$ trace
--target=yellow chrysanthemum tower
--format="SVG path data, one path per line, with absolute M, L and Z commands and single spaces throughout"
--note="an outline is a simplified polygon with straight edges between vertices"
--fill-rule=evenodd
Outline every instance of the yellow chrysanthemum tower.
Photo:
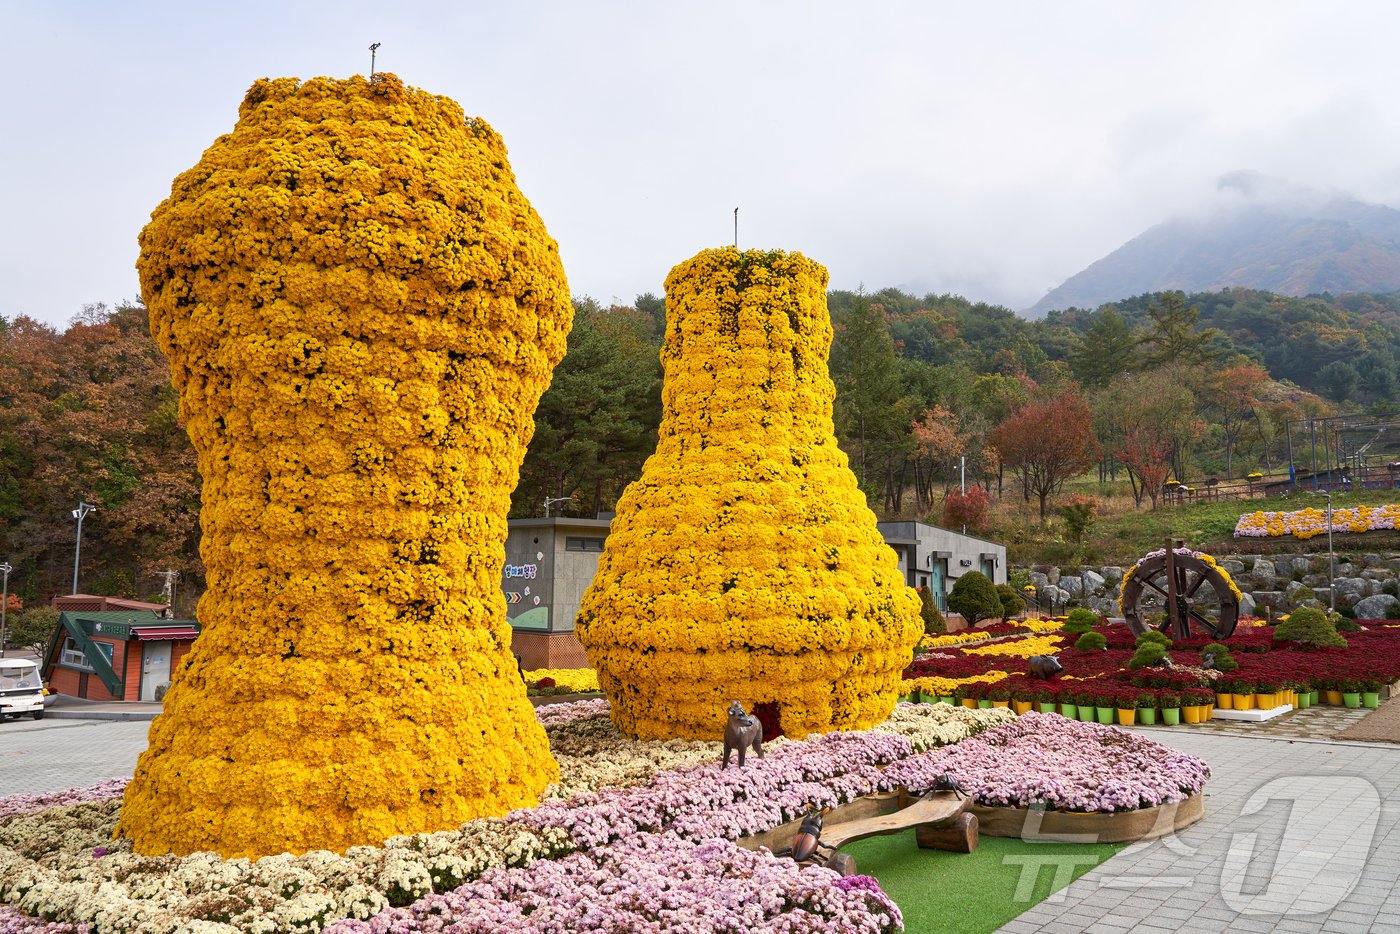
M 665 376 L 658 448 L 620 500 L 597 574 L 582 603 L 577 632 L 611 702 L 613 722 L 626 734 L 646 738 L 719 739 L 729 701 L 776 704 L 786 735 L 870 727 L 888 717 L 896 701 L 900 676 L 922 631 L 917 593 L 907 587 L 833 433 L 832 408 L 835 392 L 827 367 L 832 331 L 826 304 L 827 270 L 798 253 L 709 249 L 673 269 L 666 282 L 668 323 L 662 358 Z
M 197 610 L 205 629 L 176 675 L 124 798 L 118 832 L 144 854 L 209 850 L 238 857 L 375 844 L 393 835 L 436 830 L 533 803 L 558 772 L 516 669 L 499 581 L 509 504 L 539 399 L 564 351 L 573 311 L 556 244 L 516 185 L 500 136 L 452 102 L 379 74 L 370 79 L 261 80 L 250 89 L 235 127 L 179 177 L 141 235 L 139 270 L 154 337 L 168 358 L 204 482 L 201 549 L 209 587 Z

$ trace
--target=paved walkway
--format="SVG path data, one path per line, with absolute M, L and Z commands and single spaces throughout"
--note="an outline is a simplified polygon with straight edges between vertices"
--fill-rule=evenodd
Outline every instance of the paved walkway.
M 47 718 L 41 721 L 13 720 L 0 723 L 0 797 L 18 793 L 45 793 L 90 785 L 106 779 L 132 776 L 139 755 L 146 747 L 150 722 L 59 719 Z
M 1278 739 L 1177 729 L 1143 729 L 1154 739 L 1206 759 L 1214 773 L 1206 791 L 1206 817 L 1182 833 L 1149 843 L 1131 846 L 1000 929 L 1007 934 L 1103 934 L 1185 932 L 1323 932 L 1341 934 L 1400 931 L 1400 900 L 1393 896 L 1400 879 L 1400 746 Z

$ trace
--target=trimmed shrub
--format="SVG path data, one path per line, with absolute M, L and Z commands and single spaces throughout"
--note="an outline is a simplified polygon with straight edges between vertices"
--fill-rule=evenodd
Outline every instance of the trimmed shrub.
M 946 622 L 935 601 L 929 588 L 921 586 L 918 590 L 921 606 L 920 611 L 925 634 L 936 635 L 946 633 Z
M 1103 634 L 1096 632 L 1089 632 L 1084 634 L 1076 641 L 1075 646 L 1078 650 L 1086 652 L 1099 651 L 1104 650 L 1108 644 L 1106 638 Z
M 1304 607 L 1293 611 L 1287 620 L 1281 623 L 1275 628 L 1273 639 L 1277 642 L 1291 641 L 1307 647 L 1328 647 L 1345 648 L 1348 644 L 1345 638 L 1338 633 L 1336 627 L 1321 609 Z
M 1018 592 L 1010 584 L 997 584 L 995 588 L 1000 599 L 1002 607 L 1002 617 L 1008 617 L 1016 616 L 1024 610 L 1026 604 Z
M 1100 623 L 1100 618 L 1090 610 L 1082 608 L 1076 608 L 1069 611 L 1063 630 L 1067 635 L 1081 635 L 1088 632 Z
M 1002 612 L 1001 600 L 992 582 L 983 574 L 977 571 L 969 571 L 957 579 L 947 598 L 947 603 L 950 610 L 963 616 L 970 626 L 975 626 L 979 621 L 1000 616 Z

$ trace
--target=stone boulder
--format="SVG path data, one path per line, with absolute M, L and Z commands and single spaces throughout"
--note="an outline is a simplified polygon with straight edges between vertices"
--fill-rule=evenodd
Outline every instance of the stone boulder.
M 1222 568 L 1233 577 L 1237 577 L 1243 574 L 1246 569 L 1244 563 L 1240 560 L 1235 558 L 1231 558 L 1220 562 L 1220 567 Z
M 1091 569 L 1084 569 L 1081 576 L 1086 594 L 1093 595 L 1095 592 L 1105 588 L 1106 581 L 1105 577 L 1096 571 Z
M 1239 612 L 1241 616 L 1256 616 L 1256 602 L 1253 596 L 1247 592 L 1243 592 L 1239 602 Z
M 1277 575 L 1274 562 L 1268 559 L 1260 557 L 1255 563 L 1250 573 L 1250 578 L 1255 582 L 1261 585 L 1269 585 Z
M 1251 594 L 1246 594 L 1246 596 L 1251 596 L 1257 607 L 1278 607 L 1283 605 L 1284 599 L 1283 593 L 1278 591 L 1271 591 L 1257 590 Z
M 1356 620 L 1383 620 L 1400 619 L 1400 599 L 1387 594 L 1379 594 L 1367 597 L 1357 602 L 1353 609 Z
M 1120 585 L 1125 573 L 1124 568 L 1117 566 L 1104 566 L 1100 570 L 1106 584 L 1116 586 Z
M 1081 577 L 1070 575 L 1062 575 L 1059 580 L 1057 586 L 1069 594 L 1071 599 L 1081 599 L 1084 595 L 1084 585 Z
M 1298 601 L 1301 597 L 1309 594 L 1310 590 L 1304 583 L 1296 581 L 1290 581 L 1286 587 L 1284 593 L 1286 604 L 1292 606 L 1297 605 Z

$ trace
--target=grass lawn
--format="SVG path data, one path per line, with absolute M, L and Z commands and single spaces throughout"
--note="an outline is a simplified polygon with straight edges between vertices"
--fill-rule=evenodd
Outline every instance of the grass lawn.
M 874 877 L 903 912 L 906 931 L 910 934 L 982 934 L 998 928 L 1124 848 L 1125 844 L 1076 844 L 1022 841 L 1018 839 L 983 836 L 974 854 L 960 854 L 917 849 L 913 829 L 899 834 L 870 838 L 841 848 L 855 858 L 857 872 Z

